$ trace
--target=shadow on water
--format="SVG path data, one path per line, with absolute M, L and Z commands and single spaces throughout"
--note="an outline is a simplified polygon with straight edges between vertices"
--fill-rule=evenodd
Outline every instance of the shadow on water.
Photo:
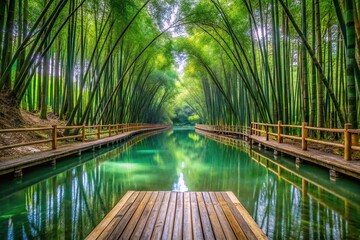
M 84 238 L 112 208 L 128 190 L 205 191 L 233 191 L 252 216 L 270 238 L 278 239 L 319 238 L 350 239 L 359 237 L 360 185 L 347 179 L 340 179 L 335 182 L 329 181 L 326 170 L 304 164 L 297 168 L 293 160 L 285 157 L 274 158 L 269 152 L 249 148 L 245 142 L 211 137 L 206 138 L 190 129 L 175 129 L 148 138 L 140 137 L 127 143 L 89 153 L 59 162 L 54 170 L 50 167 L 43 167 L 25 175 L 22 181 L 7 180 L 0 183 L 0 222 L 1 226 L 0 239 L 24 239 L 28 238 L 65 239 Z

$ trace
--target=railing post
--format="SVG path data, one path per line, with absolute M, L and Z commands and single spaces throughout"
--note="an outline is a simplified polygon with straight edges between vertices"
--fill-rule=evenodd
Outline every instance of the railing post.
M 282 131 L 282 127 L 281 126 L 282 122 L 280 119 L 278 122 L 278 137 L 277 135 L 278 139 L 278 143 L 282 143 L 282 136 L 281 138 Z
M 306 128 L 308 125 L 308 123 L 306 122 L 302 122 L 302 150 L 307 150 L 307 143 L 306 139 L 308 136 L 308 129 Z
M 265 125 L 266 141 L 270 140 L 269 139 L 268 128 L 268 125 Z
M 119 124 L 116 124 L 116 135 L 120 134 L 119 133 Z
M 351 144 L 352 146 L 351 139 L 351 133 L 347 130 L 351 129 L 351 123 L 347 123 L 345 124 L 344 137 L 344 160 L 351 160 Z
M 57 147 L 57 125 L 53 125 L 52 128 L 53 126 L 52 133 L 52 148 L 54 151 Z
M 85 140 L 85 127 L 86 126 L 82 125 L 82 141 L 84 144 Z
M 111 127 L 112 129 L 111 124 L 109 124 L 108 127 L 108 132 L 110 138 L 111 136 Z
M 97 138 L 100 139 L 100 129 L 101 129 L 100 125 L 97 125 Z

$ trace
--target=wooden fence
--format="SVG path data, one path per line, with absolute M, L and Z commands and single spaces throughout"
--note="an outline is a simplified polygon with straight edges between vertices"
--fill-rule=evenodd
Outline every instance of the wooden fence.
M 51 143 L 52 149 L 56 149 L 59 141 L 73 139 L 77 139 L 86 142 L 90 136 L 95 136 L 95 139 L 100 139 L 106 137 L 110 137 L 122 133 L 137 130 L 149 128 L 153 128 L 160 127 L 166 125 L 156 124 L 134 123 L 127 123 L 125 124 L 109 124 L 105 125 L 83 126 L 64 126 L 54 125 L 51 127 L 25 128 L 13 129 L 0 129 L 0 134 L 14 133 L 21 132 L 38 132 L 43 131 L 51 133 L 49 138 L 41 140 L 33 141 L 22 143 L 11 144 L 11 145 L 0 146 L 0 150 L 2 150 L 24 146 L 39 144 L 47 143 Z M 71 135 L 67 136 L 59 136 L 59 131 L 68 129 L 73 130 L 76 134 Z
M 351 160 L 351 155 L 352 150 L 356 151 L 360 151 L 360 147 L 357 141 L 360 133 L 360 129 L 351 129 L 351 124 L 346 123 L 344 129 L 322 128 L 308 126 L 308 123 L 304 122 L 300 125 L 295 125 L 283 124 L 279 120 L 277 124 L 273 124 L 254 122 L 251 123 L 251 128 L 250 135 L 255 134 L 253 135 L 264 136 L 267 141 L 271 137 L 279 143 L 282 143 L 285 138 L 300 141 L 301 143 L 302 150 L 307 150 L 308 146 L 308 142 L 316 143 L 324 146 L 328 146 L 340 148 L 344 149 L 344 160 Z M 321 133 L 333 133 L 342 135 L 342 139 L 340 136 L 340 141 L 336 142 L 331 141 L 324 139 L 323 140 L 311 138 L 309 132 L 310 131 L 314 131 L 318 132 L 321 137 Z M 295 129 L 299 131 L 290 131 Z M 294 132 L 298 132 L 300 134 L 295 134 Z M 288 127 L 287 131 L 283 130 Z M 289 133 L 284 135 L 284 132 Z
M 345 124 L 344 129 L 323 128 L 313 127 L 304 122 L 300 125 L 281 124 L 283 123 L 279 120 L 277 124 L 262 123 L 256 122 L 252 122 L 250 127 L 243 126 L 221 125 L 212 125 L 196 124 L 196 128 L 221 134 L 237 134 L 248 135 L 251 139 L 251 135 L 264 136 L 267 142 L 271 138 L 282 144 L 283 139 L 289 139 L 301 142 L 301 146 L 302 150 L 306 151 L 308 147 L 308 143 L 311 142 L 325 146 L 329 146 L 344 149 L 344 160 L 351 160 L 352 151 L 360 151 L 360 147 L 358 142 L 360 131 L 360 129 L 352 129 L 350 124 Z M 313 134 L 309 134 L 310 131 L 316 131 L 320 137 L 324 133 L 340 134 L 340 139 L 336 142 L 329 140 L 312 138 Z
M 232 133 L 239 134 L 239 133 L 247 136 L 248 135 L 250 131 L 250 127 L 245 126 L 227 125 L 212 125 L 196 124 L 196 128 L 204 130 L 222 133 Z

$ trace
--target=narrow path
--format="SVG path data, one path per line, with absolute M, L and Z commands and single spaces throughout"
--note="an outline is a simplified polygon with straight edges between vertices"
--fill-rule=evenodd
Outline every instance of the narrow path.
M 270 139 L 266 142 L 266 138 L 261 136 L 251 135 L 251 140 L 273 149 L 293 156 L 325 167 L 350 176 L 360 179 L 360 161 L 345 161 L 342 156 L 332 154 L 313 149 L 308 148 L 306 151 L 302 150 L 300 146 L 283 143 L 279 143 L 276 141 Z
M 128 132 L 117 135 L 114 136 L 93 141 L 74 145 L 53 150 L 33 154 L 11 159 L 5 159 L 0 162 L 0 175 L 8 174 L 9 173 L 14 172 L 15 177 L 22 177 L 22 170 L 26 168 L 31 167 L 47 162 L 52 162 L 52 164 L 56 164 L 56 159 L 62 158 L 68 156 L 76 154 L 80 154 L 85 151 L 93 150 L 102 146 L 122 142 L 138 134 L 146 132 L 166 130 L 170 128 L 167 126 L 165 127 L 161 127 L 142 129 Z

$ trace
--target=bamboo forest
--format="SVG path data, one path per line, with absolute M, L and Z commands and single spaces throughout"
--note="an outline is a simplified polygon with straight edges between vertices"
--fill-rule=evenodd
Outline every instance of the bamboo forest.
M 268 239 L 360 239 L 360 1 L 355 0 L 0 0 L 0 239 Z

